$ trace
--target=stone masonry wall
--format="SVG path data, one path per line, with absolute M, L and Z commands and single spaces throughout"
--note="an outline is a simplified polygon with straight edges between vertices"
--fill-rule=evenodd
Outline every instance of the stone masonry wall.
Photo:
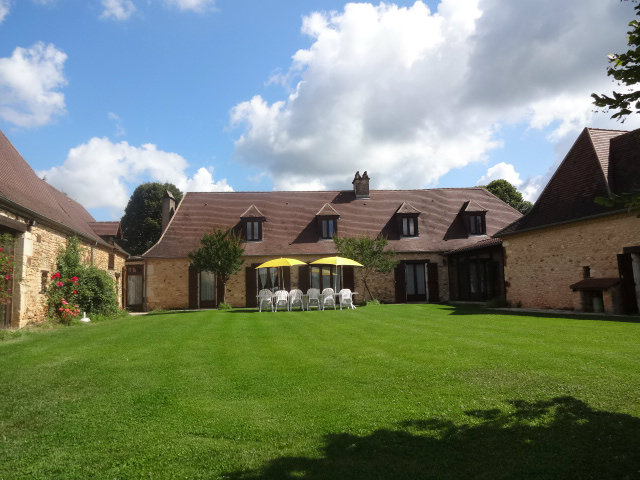
M 44 287 L 49 285 L 51 275 L 56 271 L 56 259 L 59 251 L 66 246 L 66 235 L 47 226 L 38 223 L 25 232 L 16 236 L 14 252 L 16 266 L 13 290 L 12 309 L 12 328 L 20 328 L 28 324 L 41 322 L 46 319 L 46 296 L 43 291 L 43 272 L 46 272 Z M 114 270 L 108 270 L 108 253 L 101 247 L 94 247 L 94 261 L 99 260 L 97 266 L 115 276 L 115 272 L 120 272 L 124 263 L 124 256 L 116 254 Z M 80 242 L 80 248 L 84 249 L 83 258 L 87 264 L 91 261 L 91 245 Z M 27 221 L 1 209 L 0 214 L 16 220 Z M 120 287 L 118 287 L 118 299 L 120 296 Z
M 634 215 L 625 213 L 572 223 L 508 236 L 503 239 L 505 254 L 505 279 L 507 287 L 507 298 L 512 304 L 530 308 L 572 309 L 574 305 L 573 293 L 568 286 L 583 279 L 583 267 L 590 266 L 591 277 L 618 277 L 617 254 L 622 253 L 624 247 L 640 244 L 640 220 Z
M 145 293 L 147 304 L 147 310 L 160 309 L 177 309 L 188 308 L 188 259 L 148 259 L 146 268 L 145 281 Z M 235 307 L 243 307 L 247 304 L 245 279 L 246 277 L 245 268 L 252 264 L 259 264 L 277 257 L 269 256 L 259 257 L 246 257 L 242 269 L 231 277 L 226 286 L 226 302 Z M 427 259 L 438 264 L 440 301 L 445 301 L 449 299 L 448 278 L 448 270 L 443 256 L 439 254 L 403 254 L 397 256 L 397 260 L 412 260 Z M 395 301 L 395 281 L 393 272 L 389 274 L 373 274 L 368 282 L 371 292 L 382 301 L 391 303 Z M 363 300 L 365 291 L 360 268 L 354 268 L 355 290 L 361 294 L 354 299 L 358 302 Z M 296 288 L 300 285 L 299 278 L 300 267 L 290 267 L 291 288 Z M 316 255 L 297 255 L 297 259 L 308 263 L 320 257 Z

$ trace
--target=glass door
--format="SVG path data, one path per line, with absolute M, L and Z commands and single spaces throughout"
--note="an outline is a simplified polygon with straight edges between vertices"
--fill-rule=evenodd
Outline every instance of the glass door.
M 427 301 L 426 286 L 426 263 L 422 262 L 418 262 L 416 263 L 405 263 L 406 300 L 412 302 Z

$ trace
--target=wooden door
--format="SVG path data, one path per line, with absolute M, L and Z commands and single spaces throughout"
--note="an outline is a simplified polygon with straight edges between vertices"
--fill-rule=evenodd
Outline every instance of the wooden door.
M 144 289 L 144 280 L 143 275 L 144 269 L 144 265 L 128 265 L 126 268 L 126 283 L 126 289 L 127 301 L 126 306 L 129 311 L 143 311 Z
M 427 301 L 426 265 L 426 262 L 405 262 L 405 279 L 406 301 L 411 302 Z
M 621 286 L 622 306 L 624 314 L 633 314 L 638 313 L 638 309 L 632 263 L 632 258 L 630 253 L 626 253 L 617 255 Z

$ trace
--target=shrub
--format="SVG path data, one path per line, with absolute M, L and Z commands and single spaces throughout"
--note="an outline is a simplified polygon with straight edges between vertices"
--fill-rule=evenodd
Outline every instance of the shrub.
M 119 312 L 114 279 L 108 274 L 92 265 L 87 266 L 83 265 L 78 239 L 71 236 L 67 241 L 67 246 L 58 253 L 57 264 L 58 271 L 51 276 L 51 282 L 47 290 L 47 301 L 49 317 L 58 320 L 62 323 L 69 324 L 82 313 L 112 316 Z
M 221 310 L 230 310 L 233 308 L 228 303 L 222 302 L 220 304 L 219 302 L 218 309 Z

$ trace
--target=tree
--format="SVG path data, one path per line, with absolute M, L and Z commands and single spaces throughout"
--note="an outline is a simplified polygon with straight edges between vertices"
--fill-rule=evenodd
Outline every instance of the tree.
M 130 198 L 121 221 L 121 225 L 124 239 L 121 243 L 123 248 L 133 255 L 141 255 L 158 241 L 162 233 L 162 200 L 167 190 L 171 192 L 177 204 L 183 196 L 182 192 L 174 185 L 170 183 L 153 183 L 149 182 L 137 187 Z
M 629 51 L 621 54 L 609 54 L 609 61 L 612 65 L 607 70 L 607 75 L 613 77 L 620 84 L 628 87 L 627 92 L 613 92 L 612 97 L 605 95 L 592 94 L 596 106 L 604 109 L 609 112 L 614 111 L 611 117 L 624 122 L 625 118 L 633 113 L 640 113 L 640 89 L 635 88 L 640 82 L 640 22 L 637 18 L 628 23 L 631 28 L 627 31 Z M 630 211 L 640 209 L 640 194 L 637 190 L 617 195 L 613 194 L 609 197 L 596 197 L 596 203 L 607 206 L 624 206 Z M 640 3 L 634 7 L 636 16 L 640 18 Z
M 386 249 L 388 242 L 386 238 L 382 237 L 373 238 L 365 236 L 359 237 L 343 237 L 335 236 L 333 239 L 340 255 L 357 261 L 363 265 L 362 270 L 362 276 L 365 289 L 365 302 L 368 292 L 371 299 L 374 298 L 368 286 L 368 280 L 373 273 L 390 273 L 396 265 L 395 254 L 392 250 Z
M 201 240 L 201 246 L 198 250 L 189 253 L 191 264 L 197 271 L 209 271 L 217 275 L 218 279 L 222 282 L 223 288 L 222 303 L 225 303 L 226 289 L 226 284 L 231 276 L 240 270 L 243 263 L 242 256 L 244 252 L 241 237 L 231 229 L 224 231 L 219 229 L 211 233 L 205 233 Z
M 631 30 L 627 30 L 629 51 L 621 54 L 609 54 L 609 61 L 611 65 L 607 70 L 607 75 L 613 77 L 619 85 L 629 87 L 622 92 L 613 91 L 612 96 L 592 94 L 595 106 L 614 112 L 611 117 L 622 121 L 629 115 L 633 113 L 640 113 L 640 90 L 634 88 L 640 81 L 640 22 L 637 17 L 628 24 Z M 634 7 L 636 16 L 640 18 L 640 3 Z
M 524 215 L 529 212 L 533 206 L 531 202 L 524 200 L 521 193 L 509 182 L 503 179 L 497 179 L 499 180 L 494 180 L 484 187 L 488 191 Z

